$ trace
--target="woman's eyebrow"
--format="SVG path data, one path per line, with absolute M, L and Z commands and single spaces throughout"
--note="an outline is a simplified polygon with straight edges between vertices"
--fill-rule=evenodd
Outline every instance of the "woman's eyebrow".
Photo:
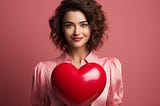
M 75 24 L 73 22 L 69 21 L 65 21 L 64 24 L 70 23 L 71 24 Z M 86 22 L 87 23 L 89 22 L 85 21 L 80 21 L 82 22 L 78 22 L 81 24 Z
M 64 24 L 71 23 L 69 24 L 73 24 L 73 22 L 67 21 L 65 21 Z
M 88 23 L 88 21 L 81 21 L 80 24 L 83 23 Z

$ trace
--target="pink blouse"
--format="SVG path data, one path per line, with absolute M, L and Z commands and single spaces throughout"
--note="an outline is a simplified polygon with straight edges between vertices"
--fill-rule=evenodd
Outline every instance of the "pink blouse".
M 116 58 L 115 57 L 109 58 L 110 57 L 101 58 L 97 57 L 97 55 L 91 52 L 85 59 L 81 61 L 81 66 L 85 65 L 84 64 L 92 62 L 97 63 L 103 67 L 105 71 L 107 76 L 107 80 L 106 85 L 103 92 L 101 94 L 92 104 L 94 105 L 92 106 L 115 106 L 122 103 L 123 92 L 123 88 L 122 75 L 121 65 L 120 61 Z M 72 63 L 72 61 L 70 57 L 69 57 L 67 53 L 63 53 L 61 56 L 51 61 L 40 62 L 36 65 L 35 70 L 33 76 L 33 82 L 32 87 L 31 100 L 32 104 L 35 104 L 41 106 L 50 106 L 46 104 L 51 104 L 51 106 L 59 106 L 64 106 L 64 105 L 56 96 L 52 88 L 51 83 L 51 75 L 53 70 L 57 65 L 65 62 L 68 63 Z

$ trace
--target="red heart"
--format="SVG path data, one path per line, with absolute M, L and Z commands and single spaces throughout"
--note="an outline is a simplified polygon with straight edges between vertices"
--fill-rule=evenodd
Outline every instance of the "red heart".
M 86 106 L 92 102 L 101 94 L 104 89 L 106 82 L 106 75 L 104 69 L 99 65 L 95 63 L 88 63 L 77 70 L 72 64 L 67 63 L 63 63 L 59 65 L 53 70 L 51 77 L 51 82 L 52 86 L 55 91 L 57 96 L 66 104 L 70 106 Z

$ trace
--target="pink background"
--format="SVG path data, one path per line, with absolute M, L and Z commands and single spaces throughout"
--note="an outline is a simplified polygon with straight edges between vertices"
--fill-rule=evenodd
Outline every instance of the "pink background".
M 124 93 L 124 102 L 123 106 L 160 106 L 160 85 L 159 81 L 160 69 L 160 7 L 160 0 L 99 0 L 100 3 L 103 4 L 103 8 L 107 15 L 110 23 L 109 40 L 105 42 L 104 46 L 98 52 L 99 56 L 116 56 L 121 60 L 123 67 Z M 49 35 L 50 29 L 49 30 L 48 20 L 60 0 L 1 0 L 0 3 L 0 106 L 30 106 L 30 92 L 32 79 L 32 75 L 35 66 L 38 62 L 42 60 L 46 60 L 54 58 L 58 54 L 58 50 L 57 52 L 49 39 Z

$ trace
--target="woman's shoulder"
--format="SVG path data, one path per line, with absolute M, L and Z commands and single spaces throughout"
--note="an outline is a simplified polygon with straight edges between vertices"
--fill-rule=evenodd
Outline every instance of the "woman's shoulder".
M 37 68 L 34 70 L 46 72 L 47 71 L 53 71 L 54 68 L 59 64 L 65 61 L 65 54 L 63 53 L 59 55 L 60 56 L 55 57 L 52 59 L 51 59 L 40 61 L 37 63 L 35 68 Z
M 107 57 L 100 57 L 99 60 L 106 62 L 114 63 L 117 64 L 121 63 L 119 59 L 120 58 L 115 57 L 111 57 L 105 56 Z
M 102 57 L 98 59 L 100 60 L 100 62 L 105 65 L 110 66 L 111 68 L 115 67 L 113 68 L 121 68 L 121 60 L 120 62 L 119 58 L 115 57 Z
M 48 68 L 51 69 L 55 66 L 56 66 L 57 60 L 58 59 L 54 59 L 50 60 L 47 60 L 39 61 L 36 65 L 37 70 L 40 70 Z

